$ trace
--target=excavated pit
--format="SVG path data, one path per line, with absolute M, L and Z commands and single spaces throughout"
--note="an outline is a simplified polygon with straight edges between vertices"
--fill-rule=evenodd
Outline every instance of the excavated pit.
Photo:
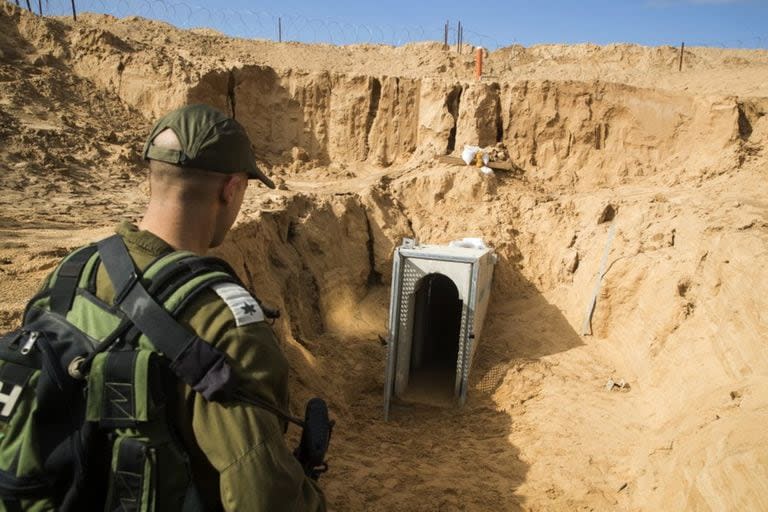
M 323 484 L 332 510 L 709 510 L 766 508 L 768 473 L 765 428 L 768 365 L 764 345 L 768 269 L 762 264 L 768 244 L 764 147 L 768 144 L 768 92 L 761 88 L 765 55 L 705 49 L 690 50 L 697 75 L 664 74 L 668 62 L 676 62 L 675 49 L 628 47 L 555 47 L 503 49 L 488 56 L 493 80 L 472 81 L 471 63 L 427 45 L 393 49 L 289 47 L 200 35 L 144 20 L 78 16 L 78 24 L 34 18 L 5 3 L 0 14 L 0 77 L 13 87 L 0 88 L 0 158 L 7 163 L 2 174 L 0 286 L 2 328 L 13 327 L 29 294 L 62 255 L 83 242 L 105 235 L 120 217 L 140 218 L 146 192 L 138 155 L 146 125 L 159 114 L 185 102 L 204 101 L 231 113 L 247 128 L 265 168 L 277 179 L 279 191 L 250 188 L 239 222 L 217 254 L 227 259 L 255 294 L 283 313 L 274 326 L 292 368 L 290 387 L 295 411 L 312 395 L 327 397 L 337 424 Z M 498 254 L 490 305 L 464 409 L 417 401 L 393 409 L 390 423 L 381 422 L 387 316 L 393 251 L 405 236 L 439 244 L 470 236 L 481 236 Z M 489 175 L 434 159 L 447 153 L 457 155 L 465 144 L 504 145 L 513 170 Z M 591 323 L 593 337 L 579 335 L 604 254 L 608 254 Z M 449 329 L 451 289 L 440 290 L 447 304 L 428 303 L 423 307 Z M 454 356 L 424 335 L 424 356 L 435 364 Z M 412 375 L 428 377 L 432 367 L 413 363 Z M 630 385 L 605 388 L 608 378 Z M 318 58 L 331 52 L 341 64 Z
M 712 178 L 744 164 L 747 109 L 732 97 L 701 97 L 616 84 L 536 81 L 494 84 L 457 83 L 322 73 L 279 72 L 261 67 L 235 69 L 237 117 L 255 136 L 260 154 L 304 194 L 275 215 L 288 224 L 286 237 L 241 240 L 238 233 L 263 230 L 272 215 L 244 222 L 224 254 L 249 266 L 254 290 L 281 305 L 287 313 L 281 332 L 296 374 L 296 397 L 305 398 L 320 389 L 351 429 L 338 437 L 338 463 L 371 465 L 382 456 L 389 460 L 388 471 L 367 473 L 376 480 L 397 471 L 430 483 L 435 477 L 460 487 L 479 511 L 495 501 L 513 509 L 524 502 L 525 481 L 536 481 L 546 462 L 531 468 L 515 444 L 499 451 L 499 438 L 537 444 L 536 438 L 516 433 L 515 424 L 540 432 L 577 427 L 565 443 L 586 446 L 596 470 L 560 469 L 563 487 L 576 480 L 593 489 L 603 487 L 602 468 L 616 468 L 617 451 L 599 440 L 608 435 L 627 447 L 637 442 L 651 450 L 673 432 L 695 437 L 687 445 L 693 447 L 715 433 L 698 434 L 663 426 L 672 418 L 687 426 L 679 408 L 690 407 L 687 391 L 666 392 L 666 404 L 655 403 L 654 394 L 677 383 L 682 370 L 667 373 L 665 360 L 687 353 L 685 331 L 698 331 L 688 319 L 696 307 L 689 297 L 670 296 L 666 277 L 689 273 L 687 261 L 705 257 L 694 241 L 706 236 L 708 228 L 693 220 L 700 207 L 685 207 L 689 182 L 705 189 Z M 408 400 L 392 409 L 393 427 L 370 428 L 380 421 L 388 298 L 392 252 L 403 236 L 443 243 L 465 236 L 483 236 L 500 254 L 486 333 L 480 345 L 466 409 L 450 409 L 456 355 L 432 344 L 433 338 L 415 328 L 425 343 L 412 354 Z M 502 142 L 524 181 L 512 174 L 485 178 L 473 170 L 431 162 L 431 156 L 460 151 L 465 143 L 492 145 Z M 602 283 L 591 327 L 597 339 L 614 347 L 606 353 L 578 334 L 612 222 L 619 226 L 619 242 L 609 249 L 612 274 Z M 338 481 L 328 481 L 329 491 L 351 510 L 375 494 L 378 503 L 408 510 L 408 490 L 384 496 L 370 485 L 352 493 Z M 345 168 L 365 184 L 305 185 L 304 175 L 337 167 Z M 424 304 L 426 315 L 450 327 L 450 290 L 441 290 L 447 304 Z M 604 380 L 620 377 L 633 381 L 632 400 L 605 390 Z M 205 75 L 186 97 L 190 101 L 215 101 L 204 94 L 214 77 Z M 398 440 L 411 439 L 408 454 L 430 454 L 415 471 Z M 472 490 L 462 483 L 468 458 L 487 461 L 473 468 Z M 616 497 L 591 500 L 577 495 L 566 502 L 617 506 Z M 673 502 L 695 507 L 696 499 L 680 500 L 671 493 L 656 496 L 658 506 Z M 715 479 L 726 478 L 719 464 L 703 462 L 699 469 Z M 448 456 L 444 439 L 475 439 Z M 417 170 L 379 178 L 382 167 L 414 166 Z M 732 435 L 745 435 L 750 423 L 733 420 Z M 444 503 L 443 487 L 427 487 L 432 500 Z M 270 258 L 260 258 L 243 247 L 269 247 Z M 649 483 L 639 483 L 635 498 L 654 494 Z M 550 449 L 525 450 L 557 463 Z M 649 330 L 637 316 L 638 310 L 654 319 Z M 674 256 L 680 243 L 688 244 L 684 257 Z M 656 478 L 678 474 L 667 465 Z M 663 312 L 648 307 L 663 296 Z M 593 424 L 595 410 L 602 410 L 601 426 Z M 656 419 L 641 419 L 644 410 L 654 410 Z M 381 446 L 371 457 L 362 453 L 369 446 Z M 268 276 L 283 272 L 271 290 Z M 306 159 L 297 159 L 295 147 L 307 152 Z M 586 382 L 580 366 L 590 366 Z

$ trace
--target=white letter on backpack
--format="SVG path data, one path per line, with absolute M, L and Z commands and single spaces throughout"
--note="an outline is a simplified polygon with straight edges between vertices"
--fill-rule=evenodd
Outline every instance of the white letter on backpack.
M 11 414 L 20 396 L 23 389 L 22 387 L 17 385 L 13 385 L 11 392 L 7 394 L 0 392 L 0 403 L 4 404 L 2 410 L 0 410 L 0 416 L 8 418 Z

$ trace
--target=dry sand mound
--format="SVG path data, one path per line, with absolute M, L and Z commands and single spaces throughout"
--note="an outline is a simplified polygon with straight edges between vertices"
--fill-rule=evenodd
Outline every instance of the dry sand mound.
M 768 187 L 766 179 L 768 132 L 768 52 L 695 48 L 687 50 L 685 72 L 677 73 L 675 49 L 619 45 L 511 47 L 489 54 L 487 80 L 471 80 L 472 61 L 427 43 L 402 47 L 275 44 L 178 30 L 158 22 L 84 15 L 78 21 L 39 19 L 3 3 L 0 22 L 0 328 L 12 328 L 35 285 L 67 250 L 105 233 L 120 217 L 137 218 L 146 199 L 138 151 L 153 117 L 184 102 L 205 101 L 230 112 L 248 128 L 262 160 L 280 184 L 280 190 L 251 189 L 238 225 L 218 254 L 228 259 L 258 296 L 285 313 L 275 327 L 293 367 L 292 392 L 297 405 L 312 393 L 328 397 L 338 423 L 325 485 L 332 510 L 768 510 L 768 315 Z M 381 421 L 386 324 L 392 251 L 404 235 L 439 244 L 467 236 L 482 236 L 499 254 L 489 313 L 476 360 L 467 406 L 459 410 L 422 406 L 397 407 L 389 424 Z M 508 153 L 510 171 L 489 176 L 433 158 L 460 151 L 465 143 L 497 147 Z M 589 337 L 579 333 L 604 251 L 609 257 Z M 606 390 L 609 377 L 630 385 Z

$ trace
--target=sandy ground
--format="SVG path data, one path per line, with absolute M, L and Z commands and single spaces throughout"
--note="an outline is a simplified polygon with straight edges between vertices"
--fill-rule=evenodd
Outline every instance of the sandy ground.
M 257 295 L 285 312 L 275 327 L 293 368 L 292 389 L 296 410 L 309 395 L 326 396 L 338 423 L 323 484 L 332 510 L 643 510 L 768 510 L 768 284 L 768 152 L 768 51 L 686 48 L 684 72 L 677 72 L 677 49 L 622 45 L 510 47 L 488 54 L 486 78 L 473 81 L 471 57 L 443 51 L 439 44 L 337 47 L 229 39 L 202 31 L 184 32 L 154 21 L 83 15 L 78 21 L 37 19 L 3 2 L 0 19 L 0 329 L 17 326 L 24 303 L 64 253 L 109 232 L 121 218 L 138 219 L 146 200 L 145 171 L 139 156 L 144 134 L 159 113 L 186 102 L 205 101 L 232 113 L 248 128 L 262 162 L 280 185 L 276 192 L 252 186 L 235 230 L 217 253 L 230 261 Z M 404 235 L 437 244 L 468 236 L 482 236 L 499 254 L 486 324 L 473 367 L 467 405 L 460 409 L 404 403 L 394 406 L 390 423 L 382 422 L 386 326 L 393 250 Z M 434 160 L 437 155 L 457 154 L 466 143 L 504 149 L 511 170 L 484 176 L 475 169 Z M 582 324 L 605 250 L 609 255 L 588 337 L 582 334 Z M 608 378 L 629 383 L 626 388 L 605 389 Z M 601 219 L 608 206 L 616 212 L 612 220 Z

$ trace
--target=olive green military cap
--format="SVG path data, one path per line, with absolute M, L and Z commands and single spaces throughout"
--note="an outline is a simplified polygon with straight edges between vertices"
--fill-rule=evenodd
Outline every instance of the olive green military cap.
M 242 125 L 215 108 L 206 105 L 199 104 L 182 107 L 163 116 L 153 127 L 144 147 L 143 158 L 161 161 L 184 167 L 195 168 L 227 174 L 245 172 L 250 179 L 258 179 L 271 188 L 275 188 L 274 183 L 257 167 L 249 138 Z M 181 146 L 179 150 L 153 145 L 154 139 L 166 129 L 170 129 L 176 134 Z

